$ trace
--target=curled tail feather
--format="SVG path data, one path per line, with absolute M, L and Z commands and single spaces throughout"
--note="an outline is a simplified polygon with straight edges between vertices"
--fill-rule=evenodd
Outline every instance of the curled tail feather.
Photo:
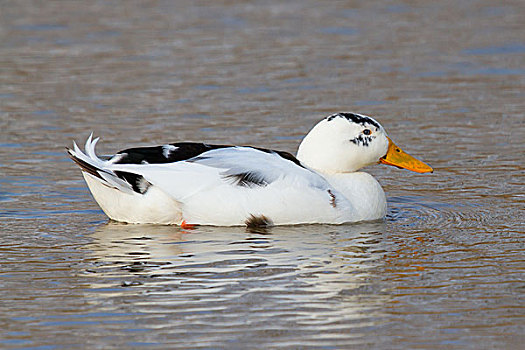
M 80 167 L 82 171 L 96 178 L 105 185 L 119 190 L 126 193 L 131 194 L 134 192 L 133 187 L 126 181 L 122 179 L 107 166 L 111 164 L 109 161 L 103 160 L 96 155 L 95 147 L 100 138 L 93 139 L 93 134 L 91 134 L 86 141 L 85 146 L 85 153 L 77 146 L 76 142 L 73 142 L 73 149 L 66 147 L 68 153 L 71 159 Z

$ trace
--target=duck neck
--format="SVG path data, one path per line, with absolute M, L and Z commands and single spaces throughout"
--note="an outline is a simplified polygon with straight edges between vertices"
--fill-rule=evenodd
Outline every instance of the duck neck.
M 337 149 L 332 149 L 326 152 L 314 146 L 307 142 L 303 142 L 299 147 L 296 158 L 303 164 L 310 168 L 315 170 L 318 172 L 326 174 L 351 173 L 358 170 L 361 167 L 355 167 L 345 161 L 344 154 L 338 154 Z
M 356 215 L 360 220 L 374 220 L 383 217 L 386 213 L 386 196 L 379 182 L 371 175 L 365 172 L 353 172 L 351 173 L 345 173 L 323 174 L 324 178 L 340 193 L 348 200 Z

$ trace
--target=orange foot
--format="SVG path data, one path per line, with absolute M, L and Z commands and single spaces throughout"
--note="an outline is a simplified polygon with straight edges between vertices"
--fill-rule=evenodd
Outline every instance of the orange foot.
M 188 224 L 184 219 L 180 225 L 181 228 L 183 229 L 187 229 L 191 230 L 196 228 L 197 225 L 193 224 Z

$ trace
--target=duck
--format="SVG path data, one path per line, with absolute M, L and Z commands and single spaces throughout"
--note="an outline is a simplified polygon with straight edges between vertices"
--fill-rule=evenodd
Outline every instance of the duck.
M 73 148 L 66 148 L 70 157 L 80 168 L 85 181 L 93 197 L 105 214 L 114 221 L 136 224 L 160 224 L 187 227 L 198 225 L 264 227 L 278 225 L 317 224 L 339 224 L 383 219 L 387 211 L 387 200 L 381 185 L 371 174 L 360 170 L 367 166 L 379 163 L 421 173 L 434 172 L 430 166 L 402 151 L 390 138 L 383 127 L 372 117 L 359 113 L 341 112 L 324 117 L 308 132 L 299 145 L 296 156 L 288 152 L 257 147 L 213 144 L 193 142 L 178 142 L 156 146 L 129 148 L 110 156 L 97 156 L 95 148 L 100 138 L 89 136 L 82 151 L 73 141 Z

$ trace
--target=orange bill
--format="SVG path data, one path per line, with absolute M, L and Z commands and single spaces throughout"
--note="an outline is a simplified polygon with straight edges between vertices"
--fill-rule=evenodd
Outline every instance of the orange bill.
M 386 155 L 379 160 L 380 163 L 390 165 L 420 173 L 434 172 L 430 166 L 402 151 L 399 147 L 395 145 L 391 139 L 387 137 L 389 142 L 388 150 Z

